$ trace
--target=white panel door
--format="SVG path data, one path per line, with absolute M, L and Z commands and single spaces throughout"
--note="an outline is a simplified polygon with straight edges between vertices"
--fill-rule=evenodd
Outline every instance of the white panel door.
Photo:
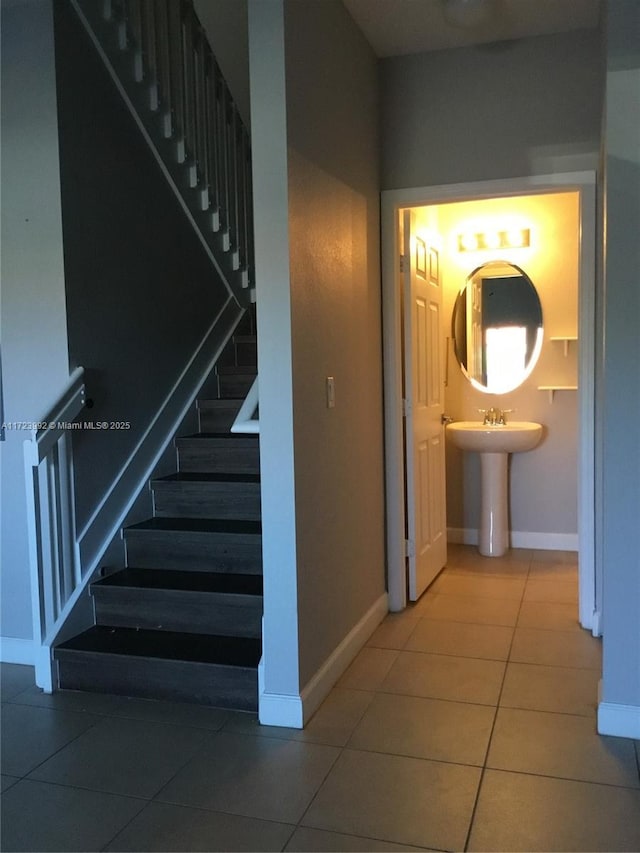
M 408 210 L 404 212 L 404 363 L 405 425 L 409 599 L 416 600 L 447 562 L 444 432 L 442 421 L 444 401 L 444 379 L 442 367 L 442 295 L 438 252 L 416 233 L 415 212 Z

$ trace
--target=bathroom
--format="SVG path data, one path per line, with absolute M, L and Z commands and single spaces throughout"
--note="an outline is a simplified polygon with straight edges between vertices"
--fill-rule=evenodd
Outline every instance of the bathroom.
M 579 359 L 578 326 L 584 331 L 585 306 L 593 278 L 593 264 L 587 269 L 588 246 L 581 245 L 580 234 L 585 232 L 585 198 L 578 188 L 561 187 L 556 190 L 534 191 L 413 206 L 415 236 L 421 237 L 437 260 L 442 296 L 440 344 L 444 398 L 443 413 L 455 421 L 483 421 L 481 410 L 493 407 L 507 411 L 506 420 L 536 422 L 543 425 L 543 438 L 534 450 L 509 455 L 509 525 L 511 547 L 581 553 L 581 585 L 593 589 L 593 569 L 584 505 L 592 472 L 585 463 L 584 411 L 588 411 L 588 389 L 579 396 L 578 386 L 584 384 L 589 343 Z M 453 337 L 452 318 L 455 302 L 471 274 L 485 263 L 503 261 L 521 270 L 529 278 L 540 300 L 543 333 L 539 356 L 520 385 L 504 393 L 487 393 L 474 387 L 458 363 Z M 480 520 L 481 479 L 479 454 L 458 449 L 446 438 L 446 538 L 450 544 L 477 545 Z M 581 596 L 581 621 L 584 627 L 597 628 L 590 621 L 594 608 L 593 596 Z M 515 238 L 509 245 L 507 235 L 526 235 L 526 239 Z

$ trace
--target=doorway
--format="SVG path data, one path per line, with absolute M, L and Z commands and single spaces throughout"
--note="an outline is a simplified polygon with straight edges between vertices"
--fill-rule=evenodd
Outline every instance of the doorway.
M 595 217 L 595 172 L 581 172 L 448 186 L 415 188 L 382 192 L 383 295 L 386 457 L 387 513 L 387 563 L 390 610 L 402 610 L 407 603 L 406 582 L 405 533 L 407 522 L 403 415 L 402 316 L 398 259 L 401 252 L 398 230 L 400 210 L 466 202 L 477 202 L 547 194 L 576 193 L 578 198 L 578 314 L 577 399 L 578 446 L 577 519 L 578 523 L 577 546 L 579 557 L 579 616 L 582 626 L 600 634 L 599 600 L 595 566 L 594 529 L 594 365 Z M 448 372 L 458 368 L 448 351 Z M 522 542 L 519 547 L 541 547 Z M 556 346 L 568 347 L 566 342 Z

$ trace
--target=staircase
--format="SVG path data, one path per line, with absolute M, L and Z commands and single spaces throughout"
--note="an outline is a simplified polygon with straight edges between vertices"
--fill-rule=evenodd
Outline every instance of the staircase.
M 234 299 L 243 307 L 254 301 L 252 191 L 250 138 L 194 9 L 192 0 L 69 0 L 95 46 L 209 256 Z
M 256 348 L 254 312 L 249 310 L 222 355 L 215 372 L 216 398 L 197 401 L 200 433 L 176 438 L 177 472 L 150 482 L 154 509 L 152 518 L 124 529 L 125 568 L 105 575 L 89 585 L 94 604 L 95 626 L 57 646 L 52 654 L 57 663 L 59 688 L 103 692 L 248 710 L 257 709 L 257 668 L 261 653 L 262 584 L 259 461 L 258 436 L 230 434 L 229 428 L 256 373 Z

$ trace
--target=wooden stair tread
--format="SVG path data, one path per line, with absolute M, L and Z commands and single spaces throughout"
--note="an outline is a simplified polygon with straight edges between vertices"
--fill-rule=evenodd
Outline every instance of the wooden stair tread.
M 251 434 L 226 432 L 204 432 L 200 432 L 176 438 L 176 443 L 180 443 L 192 441 L 199 441 L 220 440 L 234 442 L 248 441 L 256 445 L 259 441 L 259 436 Z
M 218 375 L 242 375 L 253 376 L 257 375 L 257 367 L 254 365 L 221 365 L 216 367 L 216 371 Z
M 225 636 L 103 626 L 95 626 L 55 647 L 55 657 L 59 659 L 74 653 L 88 653 L 118 655 L 130 657 L 180 661 L 256 669 L 261 655 L 261 640 L 254 638 Z
M 173 531 L 205 533 L 221 533 L 251 535 L 261 535 L 261 522 L 257 520 L 214 519 L 179 517 L 153 517 L 125 528 L 125 532 L 134 531 Z
M 127 567 L 90 584 L 92 591 L 97 587 L 101 589 L 109 588 L 152 589 L 197 592 L 261 597 L 263 592 L 262 576 L 257 574 L 197 572 L 163 569 L 140 569 L 133 567 Z
M 207 483 L 228 482 L 254 484 L 258 484 L 260 480 L 259 474 L 245 473 L 191 472 L 176 472 L 167 476 L 155 479 L 151 482 L 154 486 L 160 483 L 182 482 L 187 483 Z

